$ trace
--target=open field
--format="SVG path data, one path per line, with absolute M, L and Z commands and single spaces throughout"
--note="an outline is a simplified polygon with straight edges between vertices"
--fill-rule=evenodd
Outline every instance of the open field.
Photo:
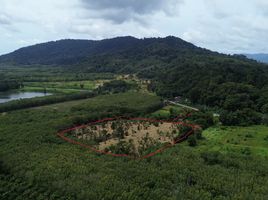
M 65 94 L 69 94 L 81 92 L 85 91 L 87 90 L 76 89 L 72 89 L 56 88 L 50 88 L 38 87 L 26 86 L 22 89 L 20 89 L 20 91 L 31 92 L 44 92 L 44 91 L 48 93 L 58 94 L 59 93 Z
M 249 127 L 213 127 L 208 129 L 203 132 L 205 139 L 201 144 L 200 149 L 208 149 L 225 153 L 239 153 L 243 154 L 248 155 L 252 154 L 258 156 L 264 156 L 268 157 L 268 126 L 251 126 Z
M 94 89 L 95 87 L 95 82 L 93 81 L 69 81 L 67 82 L 27 82 L 26 81 L 25 86 L 34 87 L 54 88 L 71 89 L 89 89 L 87 90 Z M 82 84 L 82 88 L 81 86 Z
M 44 91 L 52 93 L 63 93 L 67 94 L 70 93 L 74 93 L 84 91 L 93 90 L 102 85 L 109 80 L 97 80 L 95 81 L 75 81 L 55 82 L 26 82 L 24 83 L 24 87 L 20 90 L 25 91 L 39 91 L 43 92 Z
M 149 116 L 156 118 L 165 119 L 174 118 L 178 116 L 179 115 L 185 115 L 185 114 L 190 112 L 190 111 L 184 108 L 174 105 L 168 105 L 150 114 L 152 115 Z

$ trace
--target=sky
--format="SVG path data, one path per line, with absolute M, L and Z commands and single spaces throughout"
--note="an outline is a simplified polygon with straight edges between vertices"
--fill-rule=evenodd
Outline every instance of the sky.
M 217 51 L 230 54 L 237 53 L 268 53 L 268 0 L 37 0 L 0 0 L 0 54 L 4 54 L 15 50 L 22 47 L 44 42 L 62 39 L 102 39 L 128 35 L 140 38 L 149 37 L 163 37 L 171 35 L 181 38 L 198 46 Z

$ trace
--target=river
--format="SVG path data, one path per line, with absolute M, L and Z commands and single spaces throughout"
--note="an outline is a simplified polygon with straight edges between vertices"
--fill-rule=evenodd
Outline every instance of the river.
M 13 91 L 10 91 L 6 92 L 0 92 L 0 104 L 3 103 L 8 102 L 13 100 L 24 99 L 28 98 L 41 97 L 51 95 L 50 93 L 36 92 L 29 92 Z

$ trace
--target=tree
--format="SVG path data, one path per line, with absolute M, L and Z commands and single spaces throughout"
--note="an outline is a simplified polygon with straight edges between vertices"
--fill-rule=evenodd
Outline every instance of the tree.
M 263 105 L 261 109 L 262 113 L 268 114 L 268 103 L 264 105 Z
M 202 133 L 202 131 L 203 133 L 202 128 L 195 128 L 194 131 L 195 136 L 196 134 L 196 139 L 201 140 L 199 139 L 203 139 Z
M 116 131 L 116 137 L 120 138 L 118 139 L 123 139 L 125 134 L 124 130 L 122 126 L 119 126 Z
M 236 111 L 234 112 L 223 111 L 220 116 L 220 121 L 221 121 L 223 125 L 239 125 L 246 126 L 256 124 L 260 124 L 262 121 L 262 115 L 251 109 L 250 109 L 244 108 L 246 109 Z
M 80 88 L 83 89 L 84 89 L 84 83 L 80 83 Z
M 188 137 L 188 142 L 189 146 L 194 147 L 197 145 L 197 140 L 195 135 L 192 135 Z

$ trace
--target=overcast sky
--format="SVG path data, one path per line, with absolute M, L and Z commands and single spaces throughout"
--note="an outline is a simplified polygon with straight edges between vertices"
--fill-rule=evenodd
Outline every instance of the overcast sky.
M 199 46 L 225 53 L 268 53 L 268 0 L 0 0 L 0 55 L 24 46 L 54 40 L 70 38 L 79 39 L 99 39 L 130 35 L 141 38 L 144 37 L 161 37 L 172 35 L 182 38 Z

